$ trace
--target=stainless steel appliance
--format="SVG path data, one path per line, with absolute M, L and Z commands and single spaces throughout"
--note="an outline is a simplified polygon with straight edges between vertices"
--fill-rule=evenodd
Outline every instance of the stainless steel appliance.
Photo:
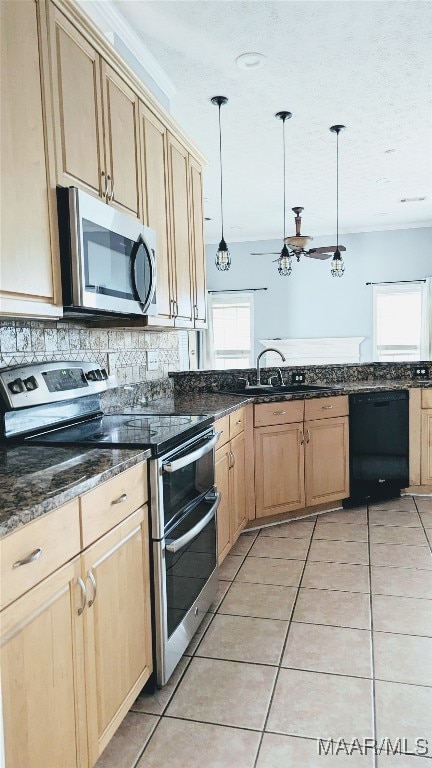
M 95 363 L 73 362 L 56 362 L 0 369 L 1 433 L 3 440 L 33 446 L 80 446 L 84 448 L 148 448 L 152 455 L 149 465 L 153 569 L 155 643 L 157 684 L 161 686 L 166 683 L 216 595 L 218 583 L 217 570 L 217 514 L 220 498 L 214 483 L 214 449 L 219 436 L 215 434 L 211 416 L 152 414 L 149 407 L 145 412 L 102 414 L 100 395 L 107 386 L 106 371 Z
M 80 313 L 91 314 L 108 313 L 134 315 L 153 315 L 157 314 L 156 289 L 156 234 L 153 230 L 143 225 L 140 220 L 122 212 L 91 195 L 74 187 L 66 188 L 57 187 L 57 197 L 63 296 L 65 314 Z

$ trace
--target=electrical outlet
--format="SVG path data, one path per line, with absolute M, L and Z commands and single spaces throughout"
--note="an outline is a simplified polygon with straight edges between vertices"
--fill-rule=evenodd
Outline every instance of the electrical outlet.
M 421 365 L 416 364 L 411 366 L 411 370 L 413 378 L 429 379 L 429 368 L 427 365 L 419 364 Z
M 305 383 L 305 373 L 306 372 L 302 371 L 291 372 L 291 382 L 292 384 L 296 384 Z
M 148 350 L 146 353 L 147 371 L 157 370 L 159 366 L 158 363 L 158 352 L 155 350 Z

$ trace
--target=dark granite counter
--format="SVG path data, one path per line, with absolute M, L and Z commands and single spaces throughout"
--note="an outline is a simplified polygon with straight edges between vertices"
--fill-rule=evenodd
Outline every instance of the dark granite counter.
M 0 538 L 29 522 L 52 510 L 149 457 L 150 451 L 123 449 L 97 449 L 87 450 L 83 448 L 22 446 L 6 447 L 0 445 Z
M 254 402 L 255 398 L 244 395 L 235 395 L 218 392 L 204 393 L 206 392 L 192 392 L 154 400 L 147 405 L 139 404 L 132 406 L 113 405 L 107 410 L 118 413 L 135 413 L 167 415 L 171 414 L 180 415 L 208 415 L 213 416 L 215 420 L 229 413 L 250 402 Z

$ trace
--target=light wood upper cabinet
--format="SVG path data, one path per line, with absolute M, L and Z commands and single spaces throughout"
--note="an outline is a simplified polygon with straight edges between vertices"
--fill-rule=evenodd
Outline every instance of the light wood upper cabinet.
M 339 500 L 349 496 L 348 432 L 348 417 L 337 417 L 305 422 L 305 452 L 306 506 Z
M 149 548 L 147 516 L 149 509 L 145 506 L 133 514 L 83 553 L 83 576 L 86 580 L 88 599 L 85 614 L 85 663 L 87 686 L 87 710 L 90 765 L 94 764 L 112 736 L 150 675 L 152 667 L 149 574 L 148 566 Z
M 80 574 L 80 561 L 79 556 L 9 606 L 1 613 L 1 647 L 2 695 L 6 765 L 15 768 L 30 766 L 37 768 L 59 767 L 84 768 L 88 765 L 84 699 L 85 693 L 83 658 L 82 618 L 77 613 L 81 595 L 75 582 Z
M 141 194 L 139 129 L 139 102 L 138 97 L 134 92 L 113 69 L 101 59 L 105 149 L 105 170 L 109 177 L 108 190 L 108 202 L 140 218 L 141 214 Z
M 171 256 L 174 268 L 173 273 L 174 278 L 173 285 L 175 326 L 183 328 L 193 328 L 194 324 L 193 309 L 193 289 L 192 285 L 193 273 L 193 266 L 191 254 L 189 206 L 189 166 L 188 151 L 168 132 L 168 159 L 170 196 L 169 200 L 171 225 Z
M 193 274 L 193 303 L 194 327 L 198 329 L 206 327 L 207 315 L 206 274 L 205 247 L 204 241 L 203 220 L 202 179 L 202 167 L 193 158 L 189 156 L 190 188 L 190 225 Z
M 50 91 L 47 34 L 43 1 L 22 0 L 18 2 L 0 2 L 1 28 L 1 185 L 2 211 L 0 277 L 0 313 L 31 316 L 61 316 L 60 280 L 56 262 L 57 252 L 57 231 L 55 197 L 55 162 L 49 150 L 53 140 L 45 118 Z
M 173 303 L 173 266 L 171 260 L 171 254 L 169 220 L 168 167 L 167 150 L 167 131 L 165 125 L 141 102 L 140 107 L 140 120 L 142 151 L 142 180 L 145 224 L 155 230 L 157 247 L 157 297 L 158 317 L 154 319 L 149 317 L 147 322 L 174 326 Z
M 102 196 L 107 188 L 107 181 L 105 177 L 104 158 L 100 58 L 95 49 L 86 39 L 65 17 L 54 5 L 50 3 L 50 32 L 56 142 L 57 172 L 57 183 L 62 186 L 77 186 Z

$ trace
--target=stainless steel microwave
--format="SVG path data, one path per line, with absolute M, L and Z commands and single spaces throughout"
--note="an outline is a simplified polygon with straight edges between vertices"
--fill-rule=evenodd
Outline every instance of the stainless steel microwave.
M 138 219 L 121 212 L 93 196 L 74 187 L 65 188 L 57 187 L 57 195 L 64 315 L 80 313 L 84 314 L 157 315 L 156 290 L 156 233 L 144 225 Z

